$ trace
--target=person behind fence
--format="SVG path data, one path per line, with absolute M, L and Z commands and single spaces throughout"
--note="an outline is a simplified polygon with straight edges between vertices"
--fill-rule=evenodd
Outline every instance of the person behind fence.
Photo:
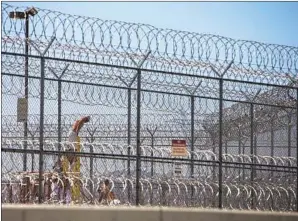
M 68 137 L 68 141 L 69 143 L 67 151 L 75 151 L 75 144 L 76 144 L 79 133 L 84 124 L 90 121 L 90 116 L 85 116 L 87 117 L 83 117 L 79 120 L 76 120 L 74 124 L 72 126 L 69 132 Z M 70 172 L 72 171 L 76 161 L 76 158 L 74 154 L 67 154 L 67 158 L 70 164 L 70 169 L 69 167 Z
M 54 172 L 56 172 L 60 178 L 60 179 L 64 181 L 64 190 L 62 194 L 62 198 L 64 198 L 66 203 L 70 203 L 71 201 L 71 186 L 69 181 L 67 172 L 73 172 L 74 167 L 76 162 L 76 156 L 73 154 L 66 154 L 63 156 L 59 157 L 57 161 L 53 167 Z M 79 120 L 76 120 L 69 131 L 68 138 L 69 145 L 67 147 L 65 151 L 75 151 L 75 142 L 77 142 L 77 140 L 80 130 L 83 126 L 86 123 L 90 121 L 90 116 L 86 116 L 88 117 L 83 117 Z M 57 189 L 61 189 L 61 186 L 58 186 L 58 183 L 54 183 L 56 184 L 52 186 L 52 189 L 55 189 L 55 194 L 59 195 L 58 194 L 59 190 Z M 63 164 L 65 158 L 69 163 L 69 167 L 67 167 L 65 172 L 63 168 L 64 168 Z
M 109 205 L 113 204 L 115 205 L 120 204 L 120 202 L 116 197 L 113 191 L 110 190 L 110 183 L 108 179 L 105 180 L 105 181 L 101 183 L 101 185 L 98 190 L 99 194 L 99 203 L 102 204 Z

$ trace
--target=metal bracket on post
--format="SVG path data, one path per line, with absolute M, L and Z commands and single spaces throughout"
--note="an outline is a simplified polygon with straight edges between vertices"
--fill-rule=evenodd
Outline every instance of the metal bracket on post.
M 226 68 L 223 73 L 220 74 L 217 70 L 216 72 L 216 70 L 211 64 L 210 67 L 214 73 L 215 73 L 219 76 L 217 77 L 223 78 L 223 77 L 230 68 L 232 65 L 234 61 L 231 61 Z
M 222 170 L 223 172 L 222 165 L 223 161 L 222 159 L 223 139 L 223 116 L 223 76 L 225 75 L 232 65 L 234 61 L 232 60 L 228 65 L 223 72 L 224 73 L 220 73 L 217 71 L 215 69 L 211 64 L 210 67 L 214 73 L 216 73 L 220 79 L 219 80 L 219 124 L 219 205 L 218 205 L 221 210 L 222 208 Z M 215 167 L 214 170 L 215 172 Z
M 68 68 L 70 64 L 67 64 L 60 75 L 60 76 L 57 75 L 54 70 L 50 67 L 48 67 L 48 68 L 58 80 L 61 80 L 63 76 Z
M 42 52 L 44 53 L 42 53 L 32 40 L 29 39 L 29 43 L 30 43 L 32 47 L 34 47 L 35 50 L 39 53 L 41 57 L 44 57 L 45 53 L 46 54 L 53 43 L 55 41 L 56 37 L 52 37 L 52 38 L 45 50 Z
M 202 80 L 200 80 L 198 84 L 197 84 L 193 90 L 189 90 L 188 88 L 183 85 L 181 86 L 192 96 L 194 96 L 195 93 L 199 87 L 202 83 Z
M 42 187 L 43 167 L 43 153 L 44 125 L 44 96 L 45 68 L 45 60 L 44 55 L 46 54 L 56 38 L 54 36 L 44 51 L 42 53 L 32 40 L 28 40 L 31 44 L 40 55 L 41 57 L 41 66 L 40 95 L 40 119 L 39 138 L 39 148 L 40 146 L 39 155 L 39 186 L 38 203 L 41 204 L 42 202 Z
M 254 102 L 260 93 L 261 91 L 261 89 L 259 89 L 256 94 L 252 97 L 249 97 L 246 93 L 241 90 L 240 92 L 245 96 L 246 100 L 252 103 L 253 102 Z
M 141 120 L 140 122 L 141 114 L 141 68 L 145 61 L 148 57 L 150 55 L 151 51 L 149 51 L 145 56 L 143 60 L 138 63 L 128 54 L 128 55 L 132 61 L 136 66 L 138 70 L 137 73 L 137 136 L 136 161 L 136 206 L 138 206 L 140 202 L 140 185 L 139 181 L 141 176 L 141 150 L 140 146 L 141 146 L 140 134 Z

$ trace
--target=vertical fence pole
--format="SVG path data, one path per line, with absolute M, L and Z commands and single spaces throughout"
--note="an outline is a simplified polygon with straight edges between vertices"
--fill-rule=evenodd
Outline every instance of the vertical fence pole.
M 93 179 L 94 169 L 94 155 L 93 157 L 94 150 L 93 143 L 95 140 L 94 134 L 96 133 L 97 127 L 95 127 L 92 131 L 87 128 L 87 130 L 90 136 L 90 141 L 89 139 L 90 145 L 90 153 L 91 153 L 89 165 L 90 167 L 89 176 L 91 180 Z
M 139 182 L 141 175 L 141 142 L 140 138 L 141 116 L 141 68 L 145 61 L 148 57 L 150 55 L 151 51 L 149 51 L 145 56 L 144 58 L 139 64 L 135 62 L 135 61 L 128 53 L 128 55 L 134 64 L 138 67 L 137 74 L 135 77 L 137 77 L 137 127 L 136 141 L 137 139 L 136 156 L 136 205 L 138 206 L 140 202 L 140 190 L 141 190 Z M 130 85 L 131 86 L 132 82 Z
M 28 108 L 29 107 L 28 103 L 28 96 L 29 90 L 28 85 L 29 81 L 28 66 L 29 66 L 28 62 L 29 56 L 28 58 L 29 50 L 29 16 L 27 15 L 25 19 L 25 60 L 25 97 L 27 104 Z M 26 119 L 24 122 L 24 145 L 23 164 L 23 171 L 26 171 L 27 169 L 27 155 L 26 151 L 28 146 L 27 142 L 28 136 L 28 115 Z
M 34 136 L 37 131 L 34 132 L 29 130 L 28 128 L 28 133 L 30 134 L 32 142 L 33 143 L 32 150 L 35 148 L 33 148 L 34 144 L 34 141 L 35 137 Z M 35 156 L 34 158 L 34 154 L 32 151 L 31 156 L 31 172 L 34 172 L 34 163 L 35 159 L 34 161 Z
M 131 107 L 132 109 L 131 100 L 131 94 L 132 90 L 131 87 L 138 75 L 138 73 L 136 73 L 132 80 L 128 83 L 119 76 L 118 77 L 127 87 L 128 98 L 127 105 L 128 109 L 127 110 L 127 147 L 128 145 L 127 150 L 127 174 L 129 178 L 131 175 L 131 168 L 130 170 L 131 164 L 131 156 L 130 158 L 131 152 Z M 128 191 L 128 200 L 130 203 L 131 195 L 131 187 L 129 184 L 127 189 Z M 131 60 L 136 64 L 134 60 L 132 58 Z
M 194 149 L 195 141 L 196 141 L 194 132 L 195 128 L 195 116 L 194 118 L 195 112 L 195 94 L 200 85 L 201 85 L 202 81 L 200 81 L 193 90 L 189 90 L 188 88 L 184 87 L 185 90 L 190 94 L 191 112 L 191 133 L 190 142 L 191 154 L 190 173 L 190 177 L 193 178 L 194 178 Z M 191 190 L 191 200 L 193 203 L 194 188 L 192 185 Z
M 136 161 L 136 205 L 138 206 L 140 202 L 140 186 L 139 182 L 141 174 L 141 158 L 140 160 L 141 154 L 141 144 L 140 140 L 141 114 L 141 70 L 138 70 L 137 83 L 137 147 L 136 154 L 137 152 Z
M 90 162 L 90 180 L 93 181 L 93 177 L 94 171 L 93 172 L 94 165 L 93 167 L 94 163 L 94 157 L 93 159 L 94 149 L 92 144 L 91 144 L 90 147 L 90 155 L 91 153 Z M 90 185 L 90 192 L 93 193 L 94 189 L 94 188 L 95 187 Z M 92 143 L 93 143 L 94 139 L 93 135 L 91 138 L 91 142 Z M 93 194 L 92 201 L 92 205 L 94 202 L 94 195 L 96 194 Z
M 89 176 L 90 180 L 93 181 L 94 167 L 94 150 L 93 143 L 95 140 L 95 139 L 94 135 L 97 129 L 97 127 L 95 127 L 94 130 L 91 131 L 88 127 L 87 130 L 88 134 L 89 132 L 90 138 L 91 139 L 87 138 L 87 139 L 89 143 L 90 152 L 89 169 L 90 167 Z M 94 186 L 92 185 L 91 184 L 89 189 L 92 194 L 94 190 Z M 93 205 L 94 202 L 94 194 L 91 201 Z
M 253 185 L 253 183 L 255 175 L 254 155 L 256 154 L 257 138 L 254 122 L 254 102 L 261 91 L 261 89 L 259 89 L 253 98 L 249 98 L 245 93 L 241 91 L 242 93 L 250 103 L 249 113 L 250 121 L 250 146 L 251 164 L 251 185 Z M 254 206 L 254 192 L 252 192 L 251 197 L 251 201 L 252 209 Z
M 34 172 L 34 166 L 35 156 L 33 152 L 31 155 L 31 172 Z M 34 143 L 34 139 L 35 139 L 33 135 L 32 134 L 32 139 Z
M 53 37 L 47 47 L 44 51 L 43 53 L 39 50 L 37 46 L 35 46 L 34 42 L 30 41 L 32 46 L 37 50 L 41 57 L 41 69 L 40 88 L 40 119 L 39 138 L 39 188 L 38 201 L 41 205 L 43 196 L 42 192 L 43 186 L 42 187 L 43 171 L 43 166 L 44 162 L 43 159 L 44 139 L 44 99 L 45 71 L 45 60 L 44 55 L 46 54 L 50 47 L 53 43 L 55 39 L 55 37 Z
M 62 133 L 61 128 L 61 123 L 62 107 L 62 94 L 61 96 L 62 84 L 60 77 L 58 80 L 58 152 L 59 150 L 58 157 L 59 161 L 61 157 L 61 131 Z
M 192 94 L 191 99 L 191 178 L 193 178 L 194 174 L 194 161 L 193 163 L 194 159 L 194 139 L 195 141 L 194 136 L 194 114 L 195 110 L 194 109 L 195 102 L 195 98 Z M 193 197 L 193 194 L 192 195 Z
M 157 127 L 155 127 L 155 128 L 152 132 L 148 127 L 147 130 L 150 135 L 151 139 L 151 177 L 153 177 L 154 173 L 154 167 L 153 158 L 154 154 L 153 156 L 154 141 L 154 135 L 157 130 Z
M 231 61 L 224 71 L 222 72 L 224 73 L 220 73 L 217 71 L 215 69 L 212 65 L 211 68 L 215 74 L 219 76 L 220 80 L 219 78 L 219 175 L 218 179 L 219 185 L 219 197 L 218 201 L 219 205 L 218 206 L 221 210 L 222 208 L 222 168 L 223 160 L 222 162 L 223 136 L 223 92 L 223 86 L 224 80 L 223 82 L 223 77 L 232 65 L 233 63 L 233 61 Z
M 194 125 L 195 118 L 194 120 L 195 106 L 195 96 L 192 95 L 191 98 L 191 169 L 190 167 L 191 171 L 191 179 L 195 178 L 194 177 L 194 141 L 195 143 L 194 135 L 195 123 Z M 193 203 L 194 199 L 194 188 L 192 184 L 191 189 L 191 203 Z
M 219 81 L 219 205 L 218 205 L 221 210 L 222 208 L 222 151 L 223 147 L 222 142 L 223 132 L 222 134 L 223 124 L 223 78 L 221 77 Z
M 154 135 L 157 129 L 157 127 L 155 127 L 155 128 L 152 132 L 148 127 L 147 130 L 150 135 L 151 139 L 151 178 L 153 177 L 154 173 L 154 164 L 153 159 L 154 153 L 153 155 L 154 141 Z M 151 191 L 150 194 L 150 205 L 152 205 L 153 201 L 153 191 Z
M 238 155 L 242 154 L 241 153 L 241 143 L 242 145 L 241 138 L 241 128 L 239 125 L 238 130 L 239 130 L 238 133 L 238 140 L 239 138 L 238 143 Z M 241 167 L 239 164 L 239 181 L 241 181 Z
M 127 133 L 128 138 L 127 142 L 128 146 L 127 153 L 128 157 L 127 164 L 127 174 L 129 178 L 131 175 L 131 171 L 130 169 L 131 165 L 131 161 L 130 157 L 131 153 L 131 89 L 129 86 L 128 91 L 128 124 L 128 135 Z M 128 202 L 132 201 L 131 200 L 131 187 L 132 186 L 128 185 Z
M 93 169 L 94 161 L 93 157 L 94 151 L 93 145 L 91 144 L 90 146 L 90 152 L 92 157 L 90 157 L 90 171 L 89 175 L 91 180 L 93 180 L 93 176 L 94 172 Z M 92 135 L 91 140 L 91 142 L 92 144 L 93 143 L 94 139 Z
M 59 151 L 58 155 L 58 159 L 60 159 L 61 155 L 60 150 L 61 152 L 61 139 L 62 135 L 61 124 L 62 106 L 62 92 L 61 94 L 62 88 L 62 78 L 69 66 L 69 63 L 63 70 L 59 77 L 54 70 L 49 67 L 49 69 L 54 75 L 58 80 L 58 151 Z
M 292 112 L 289 112 L 287 113 L 288 119 L 287 131 L 288 139 L 287 137 L 288 143 L 288 157 L 291 157 L 291 129 L 292 131 L 291 120 Z M 290 164 L 289 165 L 290 167 Z
M 153 177 L 154 173 L 154 168 L 153 159 L 154 153 L 153 155 L 154 141 L 154 136 L 152 133 L 151 138 L 151 179 Z
M 271 152 L 270 154 L 272 158 L 274 155 L 274 118 L 271 118 L 270 130 L 270 134 L 271 140 L 270 138 L 271 144 Z
M 270 129 L 270 134 L 271 148 L 271 152 L 270 154 L 272 158 L 274 155 L 274 119 L 272 116 L 271 120 Z M 274 174 L 273 170 L 272 169 L 271 176 L 275 175 Z
M 39 186 L 38 203 L 41 204 L 42 202 L 42 187 L 43 167 L 43 162 L 44 164 L 43 157 L 43 153 L 44 131 L 44 94 L 45 72 L 45 60 L 42 56 L 41 61 L 41 71 L 40 90 L 40 122 L 39 141 L 39 182 Z
M 127 141 L 128 147 L 127 153 L 128 157 L 127 166 L 128 171 L 126 172 L 128 172 L 128 176 L 130 176 L 130 157 L 131 145 L 130 147 L 131 143 L 131 88 L 128 88 L 128 123 L 127 121 L 128 127 L 128 132 L 127 137 L 128 137 Z
M 254 144 L 254 107 L 253 103 L 250 103 L 250 147 L 251 163 L 252 163 L 251 168 L 251 184 L 253 184 L 254 176 Z M 252 192 L 251 197 L 251 201 L 252 209 L 254 206 L 254 192 Z

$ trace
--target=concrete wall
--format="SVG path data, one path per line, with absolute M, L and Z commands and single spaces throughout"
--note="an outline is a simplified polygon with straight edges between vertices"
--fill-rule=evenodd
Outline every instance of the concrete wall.
M 142 207 L 112 207 L 78 206 L 72 206 L 30 205 L 2 205 L 2 220 L 5 221 L 298 221 L 298 213 L 257 212 L 251 211 L 230 211 L 218 210 L 196 209 L 178 208 L 150 207 L 146 208 Z

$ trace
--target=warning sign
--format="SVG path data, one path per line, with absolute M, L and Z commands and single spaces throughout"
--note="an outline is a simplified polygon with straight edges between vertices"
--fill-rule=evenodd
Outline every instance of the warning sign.
M 25 122 L 27 121 L 28 109 L 28 103 L 26 98 L 18 98 L 17 107 L 17 122 Z
M 174 175 L 177 176 L 181 176 L 182 174 L 182 167 L 181 163 L 175 163 L 174 166 Z
M 187 140 L 172 140 L 172 148 L 171 155 L 174 156 L 187 156 L 186 141 Z

